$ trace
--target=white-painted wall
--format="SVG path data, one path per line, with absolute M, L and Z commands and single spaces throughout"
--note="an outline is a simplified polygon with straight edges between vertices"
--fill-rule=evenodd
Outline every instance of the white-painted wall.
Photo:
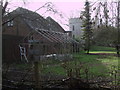
M 69 20 L 69 30 L 72 31 L 72 37 L 79 40 L 81 39 L 83 32 L 81 29 L 84 28 L 80 26 L 82 26 L 82 20 L 79 18 L 72 18 L 70 19 Z

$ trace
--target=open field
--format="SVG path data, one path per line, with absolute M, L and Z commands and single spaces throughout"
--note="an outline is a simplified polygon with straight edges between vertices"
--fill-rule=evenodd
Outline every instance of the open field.
M 115 56 L 115 52 L 116 53 L 114 48 L 104 47 L 98 47 L 100 46 L 96 47 L 96 46 L 91 50 L 89 55 L 85 54 L 84 51 L 82 51 L 73 55 L 74 56 L 74 60 L 68 61 L 62 62 L 64 61 L 56 61 L 50 60 L 52 61 L 46 61 L 42 62 L 42 68 L 41 73 L 46 74 L 50 74 L 61 75 L 66 76 L 67 74 L 66 69 L 67 68 L 69 68 L 73 69 L 73 74 L 75 74 L 75 68 L 79 68 L 80 69 L 81 77 L 84 77 L 85 75 L 85 70 L 88 69 L 88 73 L 92 76 L 89 77 L 95 76 L 93 77 L 100 77 L 98 76 L 105 77 L 109 76 L 112 71 L 117 69 L 118 65 L 118 57 Z M 63 64 L 67 67 L 65 68 L 64 68 Z M 40 67 L 41 69 L 41 65 L 40 63 Z
M 98 47 L 96 46 L 91 49 L 90 54 L 86 54 L 85 51 L 81 51 L 78 53 L 74 53 L 73 55 L 73 59 L 71 60 L 63 61 L 55 60 L 49 59 L 51 60 L 46 60 L 40 61 L 38 65 L 39 67 L 39 75 L 41 76 L 41 80 L 45 81 L 48 80 L 55 80 L 57 81 L 62 80 L 70 76 L 77 78 L 79 78 L 82 80 L 86 82 L 89 80 L 89 83 L 94 83 L 92 84 L 100 83 L 100 85 L 105 86 L 103 85 L 107 86 L 106 85 L 110 87 L 114 88 L 114 86 L 120 84 L 118 81 L 120 79 L 117 77 L 118 63 L 118 58 L 115 54 L 115 50 L 114 48 L 104 47 Z M 33 81 L 33 78 L 35 74 L 34 70 L 35 70 L 33 63 L 13 63 L 15 64 L 11 64 L 5 68 L 5 66 L 3 70 L 4 78 L 7 77 L 9 81 L 10 80 L 17 81 L 21 82 L 22 80 L 29 81 Z M 7 72 L 9 73 L 6 73 Z
M 70 68 L 73 69 L 73 74 L 75 69 L 75 68 L 79 68 L 81 73 L 84 77 L 84 72 L 86 68 L 88 69 L 88 73 L 95 76 L 108 76 L 109 73 L 113 71 L 112 70 L 117 68 L 118 66 L 118 57 L 115 56 L 116 53 L 114 48 L 108 47 L 93 46 L 90 52 L 90 54 L 85 54 L 85 52 L 83 51 L 81 51 L 78 53 L 73 54 L 73 60 L 67 61 L 50 60 L 41 61 L 39 64 L 39 66 L 41 74 L 48 74 L 59 75 L 66 76 L 67 74 L 66 70 L 68 69 L 66 68 Z M 17 68 L 19 68 L 23 69 L 32 67 L 32 65 L 26 64 L 20 64 L 18 65 L 17 63 Z

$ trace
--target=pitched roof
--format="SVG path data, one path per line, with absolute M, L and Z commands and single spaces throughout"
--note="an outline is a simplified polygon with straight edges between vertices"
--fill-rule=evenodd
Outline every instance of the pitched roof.
M 24 8 L 20 7 L 18 8 L 12 12 L 11 11 L 11 16 L 15 16 L 16 15 L 20 16 L 25 19 L 25 18 L 31 20 L 31 22 L 33 22 L 35 27 L 42 28 L 40 29 L 45 29 L 53 31 L 62 32 L 64 33 L 65 31 L 57 22 L 50 17 L 47 17 L 46 19 L 37 13 Z M 38 25 L 39 23 L 39 27 Z
M 24 20 L 29 27 L 40 34 L 42 36 L 51 42 L 55 42 L 59 43 L 57 42 L 62 43 L 68 43 L 77 42 L 71 38 L 65 33 L 53 31 L 40 28 L 36 27 L 36 25 L 34 25 L 34 23 L 27 19 L 24 19 Z
M 30 24 L 34 27 L 43 29 L 47 29 L 48 30 L 49 29 L 48 22 L 47 20 L 37 13 L 34 12 L 27 9 L 25 9 L 20 7 L 13 11 L 13 14 L 17 14 L 21 16 L 23 20 L 24 19 L 31 21 L 32 24 Z
M 41 16 L 38 14 L 32 11 L 19 7 L 20 8 L 18 8 L 12 12 L 11 13 L 12 16 L 17 15 L 18 15 L 23 18 L 20 19 L 23 19 L 26 24 L 32 29 L 32 31 L 34 30 L 35 31 L 47 39 L 52 42 L 66 43 L 77 42 L 71 38 L 65 33 L 63 32 L 65 32 L 63 28 L 55 21 L 50 17 L 49 17 L 46 19 Z
M 61 32 L 63 32 L 64 34 L 65 31 L 57 22 L 50 17 L 45 18 L 48 20 L 50 29 L 54 31 Z

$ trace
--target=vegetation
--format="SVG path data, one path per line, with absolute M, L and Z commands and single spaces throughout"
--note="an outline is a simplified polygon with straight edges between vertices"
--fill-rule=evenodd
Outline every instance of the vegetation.
M 118 34 L 117 36 L 118 32 L 117 34 L 117 29 L 111 26 L 105 27 L 107 26 L 102 26 L 96 30 L 94 30 L 93 34 L 93 38 L 94 44 L 104 46 L 114 46 L 117 44 Z M 120 37 L 119 36 L 119 38 L 120 38 Z
M 93 35 L 94 33 L 93 38 L 93 40 L 95 45 L 106 46 L 115 47 L 117 52 L 118 57 L 119 55 L 120 47 L 119 43 L 120 37 L 118 34 L 119 34 L 117 28 L 116 28 L 112 26 L 105 27 L 104 25 L 102 26 L 96 30 L 94 30 Z
M 83 18 L 84 16 L 83 21 L 83 29 L 84 27 L 83 32 L 84 30 L 83 38 L 85 41 L 85 49 L 87 52 L 88 55 L 89 53 L 91 43 L 92 33 L 92 32 L 90 18 L 91 20 L 90 13 L 90 8 L 89 3 L 87 0 L 85 3 L 85 11 L 83 13 Z
M 72 76 L 72 77 L 76 77 L 86 81 L 95 81 L 100 82 L 98 81 L 102 79 L 103 81 L 112 80 L 111 84 L 109 85 L 117 85 L 119 83 L 118 80 L 119 78 L 117 77 L 118 63 L 118 58 L 119 57 L 115 56 L 115 48 L 109 47 L 93 46 L 91 49 L 90 54 L 85 54 L 85 51 L 81 51 L 78 53 L 74 53 L 73 56 L 74 57 L 73 60 L 61 61 L 49 59 L 49 60 L 40 61 L 39 64 L 39 69 L 40 75 L 47 77 L 45 78 L 51 80 L 57 79 L 58 81 L 59 79 Z M 23 64 L 18 63 L 20 64 L 9 65 L 15 68 L 17 70 L 22 71 L 28 73 L 34 73 L 34 71 L 33 64 Z M 110 56 L 109 54 L 110 52 Z M 34 74 L 33 75 L 34 77 Z
M 97 52 L 102 51 L 116 51 L 116 49 L 112 47 L 107 47 L 103 46 L 105 47 L 101 46 L 92 46 L 91 51 L 99 51 Z
M 89 73 L 92 75 L 97 76 L 95 77 L 100 76 L 107 76 L 111 70 L 112 65 L 113 66 L 117 67 L 118 63 L 118 58 L 116 56 L 110 55 L 112 56 L 106 55 L 101 55 L 97 54 L 99 55 L 95 54 L 96 53 L 102 53 L 100 52 L 105 53 L 103 52 L 108 53 L 114 54 L 115 53 L 115 49 L 110 47 L 111 48 L 107 47 L 94 46 L 92 49 L 93 50 L 89 52 L 93 54 L 89 55 L 90 54 L 84 54 L 84 51 L 79 52 L 81 53 L 75 54 L 74 55 L 74 59 L 76 60 L 71 61 L 61 62 L 57 61 L 59 62 L 55 64 L 55 63 L 47 65 L 45 65 L 43 69 L 44 69 L 44 72 L 42 72 L 46 74 L 51 72 L 52 73 L 56 75 L 56 74 L 66 76 L 66 70 L 62 65 L 64 62 L 66 65 L 66 67 L 74 69 L 76 67 L 82 67 L 78 69 L 82 70 L 81 71 L 81 73 L 85 74 L 84 70 L 86 69 L 84 68 L 89 68 Z
M 116 68 L 118 65 L 118 57 L 114 56 L 115 52 L 115 48 L 109 47 L 93 46 L 91 49 L 90 54 L 85 54 L 85 51 L 80 51 L 79 53 L 72 55 L 74 56 L 74 60 L 69 61 L 65 61 L 49 60 L 45 60 L 41 62 L 40 62 L 39 66 L 42 73 L 42 74 L 46 74 L 61 75 L 66 76 L 67 74 L 67 69 L 73 69 L 73 73 L 75 69 L 75 68 L 79 68 L 79 69 L 83 75 L 83 77 L 85 73 L 85 69 L 88 68 L 89 70 L 89 74 L 93 75 L 97 77 L 98 76 L 107 76 L 111 70 L 111 67 L 115 66 Z M 19 68 L 23 68 L 22 69 L 28 68 L 31 66 L 27 64 L 22 65 L 24 64 L 20 64 L 16 66 Z M 107 54 L 111 53 L 110 54 L 112 55 L 105 55 Z
M 120 41 L 119 32 L 119 19 L 117 23 L 118 24 L 118 28 L 117 28 L 113 26 L 108 26 L 108 16 L 107 3 L 103 5 L 104 7 L 104 13 L 105 19 L 104 20 L 106 25 L 103 25 L 102 21 L 103 20 L 98 18 L 100 21 L 99 27 L 96 30 L 92 31 L 91 27 L 92 23 L 91 22 L 90 9 L 90 5 L 88 1 L 86 0 L 85 5 L 85 11 L 83 11 L 83 28 L 84 26 L 83 32 L 84 30 L 83 38 L 85 42 L 84 48 L 85 51 L 80 51 L 79 53 L 74 53 L 73 56 L 74 57 L 73 60 L 60 61 L 54 60 L 48 60 L 40 61 L 39 64 L 39 68 L 40 74 L 49 76 L 51 75 L 55 76 L 59 75 L 64 76 L 70 76 L 79 77 L 83 79 L 87 79 L 93 80 L 91 79 L 100 77 L 105 78 L 110 78 L 116 85 L 117 80 L 118 70 L 119 70 L 118 63 L 118 58 L 116 54 L 116 49 L 119 57 L 119 51 L 120 47 L 119 45 Z M 7 71 L 10 71 L 7 69 L 11 66 L 13 67 L 10 69 L 14 68 L 19 71 L 26 72 L 25 77 L 28 73 L 27 69 L 33 70 L 35 71 L 32 64 L 22 64 L 24 63 L 18 65 L 14 64 L 8 65 L 6 70 L 5 71 L 5 76 Z M 59 14 L 59 12 L 51 6 L 53 4 L 51 3 L 47 3 L 42 7 L 46 7 L 48 10 L 57 14 Z M 4 16 L 8 4 L 7 0 L 4 6 L 3 7 L 2 12 L 3 10 L 2 16 Z M 119 5 L 120 1 L 118 4 L 118 20 L 119 18 Z M 36 71 L 38 75 L 35 76 L 38 77 L 39 77 L 38 71 L 38 67 Z M 4 25 L 8 22 L 10 21 L 10 20 L 6 22 L 1 23 Z M 92 43 L 98 46 L 92 46 L 91 45 L 91 43 Z M 101 10 L 97 9 L 99 11 L 96 13 L 98 16 L 98 12 Z M 41 7 L 36 10 L 36 11 L 40 9 Z M 101 15 L 99 13 L 100 17 L 101 19 Z M 85 52 L 86 50 L 87 54 L 85 54 Z M 62 14 L 59 15 L 62 17 Z M 25 80 L 20 79 L 23 81 Z M 97 16 L 94 17 L 97 18 Z M 14 19 L 13 17 L 12 21 Z M 101 4 L 102 6 L 102 3 Z M 100 6 L 99 7 L 100 9 Z M 114 47 L 116 48 L 113 48 Z

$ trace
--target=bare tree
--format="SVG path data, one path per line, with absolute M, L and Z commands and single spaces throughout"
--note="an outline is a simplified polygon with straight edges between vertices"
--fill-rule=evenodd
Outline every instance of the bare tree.
M 46 14 L 44 13 L 49 13 L 50 12 L 54 14 L 56 14 L 62 18 L 64 17 L 62 13 L 63 12 L 61 12 L 55 8 L 55 5 L 51 2 L 46 2 L 46 3 L 34 11 L 35 12 L 36 12 L 44 8 L 45 10 L 43 14 L 42 15 Z M 6 12 L 6 10 L 8 3 L 6 0 L 5 5 L 1 4 L 3 5 L 3 11 L 2 15 L 3 17 Z M 18 17 L 20 15 L 18 15 L 14 17 L 9 20 L 2 23 L 2 25 L 5 25 L 6 23 L 11 21 Z M 26 4 L 26 0 L 23 0 L 23 3 Z M 38 18 L 33 19 L 36 20 Z M 3 3 L 3 2 L 2 1 L 2 3 Z M 8 14 L 9 14 L 9 13 L 8 12 Z
M 1 0 L 2 12 L 2 17 L 4 15 L 8 4 L 7 0 L 3 6 L 3 0 Z

